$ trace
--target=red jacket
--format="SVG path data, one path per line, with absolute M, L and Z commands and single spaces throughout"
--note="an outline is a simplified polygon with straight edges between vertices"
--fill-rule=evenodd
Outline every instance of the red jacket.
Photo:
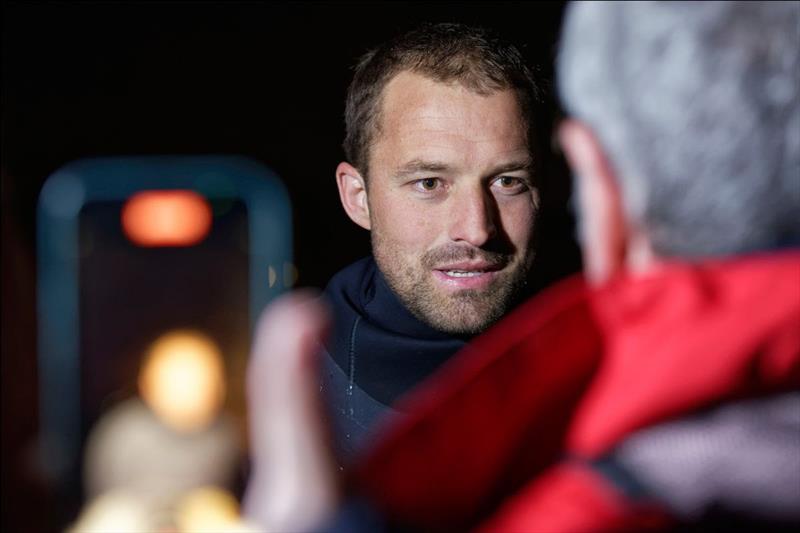
M 800 383 L 800 253 L 796 251 L 699 264 L 670 263 L 648 277 L 618 279 L 599 289 L 588 289 L 579 277 L 567 280 L 527 303 L 476 340 L 404 401 L 403 410 L 413 414 L 401 422 L 386 428 L 386 436 L 354 473 L 354 483 L 390 520 L 413 528 L 447 530 L 477 527 L 502 531 L 600 531 L 665 525 L 662 512 L 628 500 L 596 472 L 569 458 L 596 459 L 607 453 L 632 431 L 735 399 L 796 388 Z

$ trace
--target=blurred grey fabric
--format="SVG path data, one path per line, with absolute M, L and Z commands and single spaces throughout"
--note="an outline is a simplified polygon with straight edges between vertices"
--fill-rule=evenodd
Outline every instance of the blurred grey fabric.
M 753 519 L 790 523 L 800 522 L 800 392 L 795 391 L 770 397 L 735 402 L 711 410 L 701 415 L 666 423 L 635 433 L 621 444 L 614 453 L 615 462 L 634 477 L 645 490 L 670 508 L 677 518 L 690 522 L 701 520 L 710 513 L 729 513 Z

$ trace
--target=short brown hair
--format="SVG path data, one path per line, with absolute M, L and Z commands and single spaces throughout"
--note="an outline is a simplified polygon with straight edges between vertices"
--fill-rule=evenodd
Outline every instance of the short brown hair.
M 346 135 L 343 146 L 347 159 L 366 177 L 368 170 L 370 146 L 380 128 L 380 106 L 383 89 L 394 76 L 403 71 L 411 71 L 440 82 L 456 82 L 481 95 L 487 95 L 501 90 L 512 89 L 516 92 L 522 114 L 528 126 L 529 136 L 534 136 L 532 123 L 535 108 L 544 102 L 543 84 L 526 64 L 519 50 L 513 45 L 503 41 L 481 28 L 452 23 L 427 23 L 367 52 L 356 64 L 354 76 L 347 93 L 345 113 Z

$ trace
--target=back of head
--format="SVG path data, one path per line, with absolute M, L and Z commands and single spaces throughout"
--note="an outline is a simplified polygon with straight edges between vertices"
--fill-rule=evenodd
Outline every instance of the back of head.
M 381 96 L 384 88 L 393 77 L 403 71 L 409 71 L 443 83 L 457 83 L 478 94 L 487 95 L 497 91 L 510 89 L 516 91 L 522 113 L 530 128 L 534 126 L 532 116 L 537 105 L 544 101 L 542 83 L 527 65 L 518 49 L 484 29 L 455 23 L 426 23 L 393 39 L 366 53 L 356 65 L 353 80 L 348 90 L 345 113 L 346 135 L 343 148 L 348 159 L 364 176 L 368 174 L 369 149 L 376 136 L 380 133 Z
M 656 254 L 663 257 L 694 257 L 730 255 L 800 243 L 800 96 L 800 2 L 579 2 L 568 7 L 558 62 L 558 90 L 568 113 L 587 124 L 599 139 L 619 180 L 628 220 L 643 227 Z

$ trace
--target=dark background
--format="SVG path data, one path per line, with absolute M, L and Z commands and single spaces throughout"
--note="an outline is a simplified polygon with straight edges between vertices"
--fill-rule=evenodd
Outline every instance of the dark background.
M 3 5 L 2 56 L 2 503 L 2 531 L 48 530 L 49 493 L 33 462 L 38 413 L 35 326 L 35 209 L 37 196 L 46 177 L 69 161 L 90 156 L 157 154 L 243 154 L 271 167 L 286 183 L 294 207 L 295 253 L 299 285 L 323 287 L 334 272 L 369 252 L 368 234 L 349 221 L 340 206 L 334 178 L 335 165 L 342 159 L 344 95 L 355 59 L 370 47 L 422 21 L 457 21 L 492 27 L 521 47 L 529 60 L 550 75 L 563 2 L 311 3 L 84 2 L 80 3 L 7 2 Z M 543 285 L 578 268 L 570 219 L 565 208 L 569 185 L 560 166 L 550 185 L 537 282 Z

